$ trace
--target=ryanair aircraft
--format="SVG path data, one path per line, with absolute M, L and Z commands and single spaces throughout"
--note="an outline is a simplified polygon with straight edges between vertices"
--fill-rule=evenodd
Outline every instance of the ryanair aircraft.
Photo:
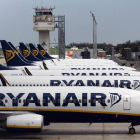
M 33 69 L 37 70 L 39 69 L 43 69 L 47 70 L 49 68 L 46 65 L 45 61 L 39 60 L 39 59 L 34 56 L 33 55 L 29 50 L 23 51 L 24 53 L 24 57 L 20 54 L 12 44 L 13 43 L 9 43 L 9 45 L 6 41 L 2 40 L 1 43 L 7 65 L 8 66 L 13 67 L 19 69 L 24 69 L 26 67 L 29 69 Z M 58 69 L 61 69 L 65 67 L 70 69 L 71 66 L 65 66 L 61 65 L 63 66 L 58 67 Z M 26 56 L 27 56 L 31 59 L 27 60 L 26 60 Z M 57 69 L 57 67 L 52 66 L 51 68 Z M 53 61 L 53 59 L 50 64 L 55 62 Z M 99 66 L 102 65 L 101 66 L 104 64 L 98 64 Z M 94 67 L 97 65 L 93 66 L 95 65 L 92 66 Z M 38 59 L 38 61 L 36 61 L 37 59 Z M 82 66 L 81 66 L 82 68 L 84 67 Z M 48 60 L 47 63 L 49 62 Z M 104 65 L 106 65 L 105 63 Z M 76 67 L 78 67 L 77 65 Z M 30 53 L 27 53 L 28 52 Z
M 29 69 L 37 70 L 41 70 L 45 68 L 40 65 L 36 64 L 32 62 L 27 62 L 29 61 L 23 60 L 21 57 L 23 56 L 16 50 L 12 49 L 12 48 L 6 41 L 2 40 L 1 41 L 0 40 L 3 51 L 5 59 L 7 66 L 12 67 L 19 69 L 24 69 L 26 67 Z
M 59 61 L 57 60 L 47 61 L 49 60 L 45 61 L 48 67 L 49 66 L 53 65 L 62 66 L 71 66 L 71 65 L 75 66 L 73 65 L 78 66 L 84 66 L 82 65 L 87 66 L 105 66 L 114 65 L 118 65 L 118 64 L 111 60 L 106 60 L 102 59 L 102 60 L 100 59 L 95 61 L 95 60 L 94 58 L 91 62 L 90 60 L 77 59 L 74 61 L 68 61 L 65 59 L 64 61 L 60 60 Z M 41 54 L 37 48 L 31 43 L 29 44 L 31 52 L 35 55 L 34 56 L 38 58 L 39 59 L 44 60 L 45 57 Z M 27 48 L 25 45 L 23 48 L 22 46 L 21 49 L 23 53 L 24 49 L 26 49 L 27 51 Z M 40 52 L 46 51 L 44 50 Z M 40 44 L 39 46 L 41 46 Z
M 12 77 L 14 76 L 4 76 L 4 78 L 2 74 L 0 74 L 0 80 L 1 78 L 0 86 L 37 86 L 91 86 L 108 87 L 125 88 L 131 89 L 138 90 L 140 91 L 140 77 L 132 77 L 124 76 L 120 77 L 118 76 L 116 77 L 112 76 L 102 77 L 104 76 L 94 77 L 94 78 L 90 76 L 82 77 L 83 76 L 73 77 L 67 77 L 57 76 L 53 77 L 47 76 L 21 76 L 23 77 L 18 76 Z
M 37 70 L 39 71 L 34 70 L 30 70 L 30 73 L 35 76 L 140 76 L 140 73 L 135 71 L 131 71 L 119 70 L 56 70 L 58 71 L 54 70 L 43 71 Z
M 24 130 L 28 132 L 32 130 L 35 131 L 42 131 L 44 126 L 50 123 L 94 123 L 101 123 L 99 122 L 106 123 L 131 123 L 129 129 L 129 133 L 134 134 L 135 132 L 134 126 L 139 125 L 140 115 L 139 107 L 140 105 L 140 96 L 139 91 L 117 88 L 90 87 L 66 87 L 68 88 L 62 87 L 5 87 L 1 87 L 0 100 L 0 127 L 6 129 L 11 132 L 16 131 L 22 131 Z
M 29 76 L 27 75 L 32 76 L 140 76 L 140 73 L 136 71 L 132 71 L 116 70 L 111 70 L 113 71 L 109 70 L 56 70 L 58 71 L 54 70 L 29 70 L 26 66 L 25 68 L 21 70 L 15 69 L 9 67 L 5 67 L 1 65 L 0 66 L 0 73 L 4 75 L 5 76 L 26 76 L 24 75 Z
M 78 63 L 83 64 L 83 63 L 86 64 L 84 63 L 88 64 L 97 63 L 101 63 L 112 64 L 117 65 L 117 63 L 111 60 L 105 59 L 57 59 L 53 58 L 50 56 L 49 55 L 45 50 L 39 43 L 38 45 L 38 49 L 41 54 L 46 58 L 55 59 L 54 62 L 58 63 L 57 64 L 61 63 L 64 64 L 62 63 L 69 64 L 71 63 L 80 64 Z M 37 52 L 37 48 L 31 48 L 31 50 L 34 49 L 36 49 Z
M 13 50 L 9 44 L 5 41 L 1 41 L 2 46 L 4 53 L 5 59 L 8 67 L 9 66 L 19 69 L 22 69 L 26 67 L 29 69 L 42 69 L 49 70 L 47 69 L 52 70 L 50 69 L 55 70 L 78 70 L 76 69 L 81 70 L 101 70 L 99 69 L 106 70 L 114 70 L 112 69 L 121 70 L 136 70 L 133 68 L 125 67 L 112 65 L 110 66 L 100 66 L 101 65 L 99 62 L 99 66 L 96 65 L 90 66 L 92 65 L 86 66 L 88 65 L 78 66 L 72 66 L 74 65 L 66 66 L 46 66 L 46 63 L 41 60 L 38 62 L 40 63 L 39 66 L 35 66 L 35 64 L 33 63 L 32 65 L 30 62 L 30 64 L 21 59 L 21 58 L 17 53 L 17 51 Z M 37 61 L 33 61 L 31 62 L 36 62 Z M 31 55 L 31 54 L 30 52 L 29 55 Z M 33 55 L 32 53 L 33 58 L 34 57 L 35 58 Z M 25 58 L 25 55 L 24 56 Z

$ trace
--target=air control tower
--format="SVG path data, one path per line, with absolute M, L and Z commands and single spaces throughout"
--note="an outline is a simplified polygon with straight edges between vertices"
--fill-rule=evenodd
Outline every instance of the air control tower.
M 39 8 L 38 7 L 33 9 L 35 9 L 35 15 L 33 17 L 33 29 L 34 31 L 38 31 L 39 33 L 39 43 L 44 45 L 44 48 L 47 49 L 47 52 L 50 53 L 50 31 L 54 31 L 55 29 L 55 16 L 53 14 L 53 10 L 54 8 Z

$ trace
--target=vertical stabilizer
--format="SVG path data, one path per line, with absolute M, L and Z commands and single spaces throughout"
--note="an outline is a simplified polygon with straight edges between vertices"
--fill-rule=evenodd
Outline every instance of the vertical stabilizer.
M 34 55 L 36 57 L 39 59 L 44 60 L 50 60 L 46 58 L 38 51 L 38 49 L 31 43 L 29 43 L 30 49 L 31 51 Z
M 28 48 L 23 44 L 25 43 L 20 43 L 19 49 L 20 47 L 21 52 L 25 59 L 27 59 L 29 61 L 43 61 L 35 57 L 32 53 L 33 52 L 30 52 Z
M 29 61 L 23 57 L 23 55 L 19 52 L 18 51 L 13 45 L 11 42 L 8 42 L 11 47 L 12 47 L 15 52 L 16 50 L 16 52 L 22 59 L 23 60 L 27 63 L 34 63 L 30 61 Z
M 49 59 L 57 59 L 52 57 L 51 57 L 40 44 L 38 44 L 38 48 L 40 53 L 46 58 Z
M 8 66 L 35 66 L 33 64 L 29 64 L 22 60 L 20 56 L 18 55 L 17 54 L 5 40 L 1 40 L 1 42 L 0 40 L 1 44 L 4 55 L 7 65 Z

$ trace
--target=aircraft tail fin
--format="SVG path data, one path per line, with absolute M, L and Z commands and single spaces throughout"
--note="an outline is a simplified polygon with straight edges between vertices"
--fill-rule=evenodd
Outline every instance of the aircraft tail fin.
M 26 47 L 24 43 L 20 43 L 20 46 L 19 47 L 22 54 L 24 58 L 30 61 L 41 61 L 41 60 L 35 57 L 32 53 L 32 51 L 31 53 L 27 47 Z
M 0 78 L 3 85 L 4 86 L 8 86 L 6 85 L 11 86 L 9 83 L 1 73 L 0 74 Z
M 50 56 L 40 44 L 38 44 L 38 48 L 40 52 L 45 58 L 50 59 L 57 59 L 55 58 Z
M 30 49 L 31 51 L 34 55 L 36 57 L 39 59 L 44 60 L 49 60 L 43 56 L 35 46 L 31 43 L 29 43 Z
M 18 51 L 11 42 L 8 42 L 11 47 L 12 47 L 15 52 L 16 50 L 16 52 L 22 59 L 23 60 L 27 63 L 31 63 L 30 64 L 34 62 L 31 62 L 24 58 L 22 54 L 19 52 Z
M 1 40 L 1 42 L 0 40 L 1 44 L 4 55 L 7 65 L 8 66 L 34 66 L 34 65 L 26 63 L 26 62 L 21 59 L 21 58 L 11 47 L 5 40 Z

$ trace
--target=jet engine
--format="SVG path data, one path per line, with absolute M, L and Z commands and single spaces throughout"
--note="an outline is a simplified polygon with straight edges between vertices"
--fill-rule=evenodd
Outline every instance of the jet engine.
M 35 132 L 39 132 L 43 131 L 44 122 L 43 118 L 44 120 L 43 116 L 36 114 L 21 114 L 23 115 L 18 115 L 10 116 L 8 117 L 6 123 L 6 127 L 7 131 L 11 132 L 16 131 L 24 131 L 31 132 L 31 131 Z

